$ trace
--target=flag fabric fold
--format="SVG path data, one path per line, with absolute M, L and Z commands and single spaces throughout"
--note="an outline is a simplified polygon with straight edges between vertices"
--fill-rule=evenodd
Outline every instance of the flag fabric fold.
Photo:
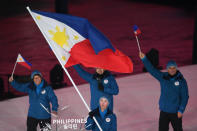
M 78 44 L 73 47 L 70 52 L 71 56 L 66 65 L 66 67 L 68 67 L 77 64 L 81 64 L 85 66 L 86 67 L 97 67 L 110 70 L 111 71 L 125 73 L 131 73 L 133 70 L 132 62 L 131 62 L 130 58 L 124 55 L 123 53 L 116 49 L 116 51 L 114 52 L 110 49 L 106 49 L 100 52 L 99 53 L 98 55 L 94 53 L 94 52 L 90 43 L 89 40 L 85 40 L 87 41 L 82 44 Z M 81 57 L 78 57 L 79 56 Z
M 56 53 L 57 58 L 67 67 L 77 64 L 82 64 L 87 67 L 97 67 L 116 72 L 129 73 L 133 72 L 133 64 L 129 57 L 120 52 L 118 49 L 114 48 L 109 40 L 87 20 L 87 19 L 68 15 L 53 13 L 36 11 L 32 11 L 33 16 L 37 21 L 49 44 Z
M 32 65 L 31 63 L 30 63 L 21 56 L 21 54 L 18 54 L 17 61 L 16 62 L 21 65 L 25 67 L 30 70 Z

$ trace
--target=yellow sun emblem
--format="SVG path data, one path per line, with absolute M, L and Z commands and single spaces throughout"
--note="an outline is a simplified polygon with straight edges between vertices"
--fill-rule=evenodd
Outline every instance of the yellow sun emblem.
M 69 47 L 69 42 L 68 44 L 69 37 L 66 33 L 66 29 L 64 28 L 62 32 L 61 32 L 59 27 L 57 25 L 56 28 L 56 32 L 55 32 L 51 30 L 49 30 L 49 33 L 54 37 L 50 38 L 63 48 L 64 45 L 68 47 Z

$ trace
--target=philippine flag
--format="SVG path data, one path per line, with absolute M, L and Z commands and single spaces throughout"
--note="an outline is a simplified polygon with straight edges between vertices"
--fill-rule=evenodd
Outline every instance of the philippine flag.
M 97 67 L 112 71 L 125 73 L 129 73 L 133 72 L 133 64 L 129 57 L 125 55 L 121 52 L 112 46 L 111 42 L 98 30 L 90 23 L 87 19 L 68 15 L 62 14 L 45 12 L 37 11 L 30 11 L 31 14 L 47 41 L 51 48 L 54 52 L 59 61 L 67 67 L 77 64 L 81 64 L 87 67 Z
M 133 28 L 135 36 L 139 35 L 140 33 L 141 35 L 141 30 L 139 29 L 137 25 L 134 25 Z
M 29 69 L 30 71 L 32 64 L 25 60 L 21 55 L 22 54 L 18 54 L 17 61 L 17 63 Z

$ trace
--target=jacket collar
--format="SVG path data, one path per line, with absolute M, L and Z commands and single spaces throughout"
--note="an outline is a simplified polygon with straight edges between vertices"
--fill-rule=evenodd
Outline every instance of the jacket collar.
M 101 79 L 100 80 L 109 76 L 110 74 L 110 72 L 108 71 L 103 71 L 105 72 L 101 75 L 97 73 L 95 73 L 93 74 L 93 78 L 97 80 L 97 79 Z
M 174 76 L 170 76 L 169 73 L 166 72 L 163 77 L 165 80 L 169 80 L 174 79 L 175 80 L 179 80 L 183 79 L 183 76 L 179 70 L 177 70 L 176 74 Z
M 99 107 L 94 110 L 96 115 L 102 117 L 100 115 L 99 108 Z M 114 113 L 110 110 L 109 109 L 108 107 L 107 112 L 105 116 L 112 114 Z

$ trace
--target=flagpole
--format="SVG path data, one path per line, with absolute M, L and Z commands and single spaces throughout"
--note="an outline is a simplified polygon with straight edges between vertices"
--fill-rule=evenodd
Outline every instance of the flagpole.
M 13 73 L 14 74 L 17 63 L 18 55 L 17 58 L 12 72 L 11 77 L 13 77 Z
M 56 54 L 55 50 L 53 50 L 54 53 L 59 62 L 67 75 L 74 87 L 81 99 L 89 112 L 91 111 L 89 107 L 81 94 L 73 80 L 70 75 L 66 68 L 65 68 L 63 63 L 61 61 L 57 56 L 57 52 Z M 45 37 L 45 33 L 41 30 L 41 28 L 38 23 L 36 19 L 34 17 L 29 7 L 26 7 L 26 8 L 32 17 L 38 27 L 45 38 L 51 48 L 53 49 L 53 48 L 49 43 L 50 43 L 46 36 Z M 103 131 L 101 127 L 95 117 L 93 117 L 94 120 L 100 131 Z
M 137 35 L 136 36 L 137 43 L 138 47 L 140 53 L 141 52 L 141 48 L 139 42 Z

